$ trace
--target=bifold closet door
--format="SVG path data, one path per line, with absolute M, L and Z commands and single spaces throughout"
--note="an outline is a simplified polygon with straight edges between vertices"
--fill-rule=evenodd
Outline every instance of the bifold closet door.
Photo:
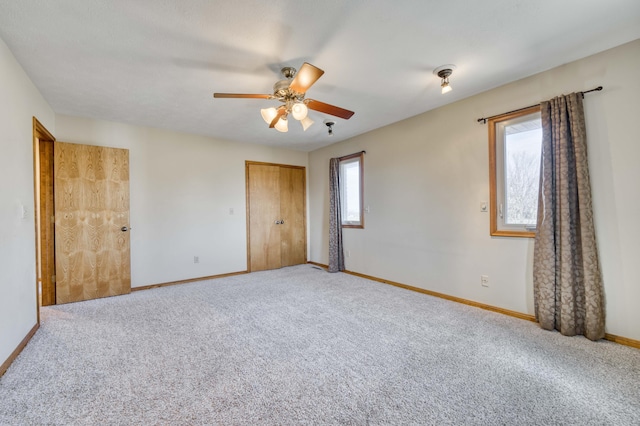
M 306 262 L 305 188 L 305 168 L 298 167 L 247 162 L 247 183 L 248 247 L 249 271 L 267 270 L 299 264 Z
M 280 226 L 281 242 L 281 266 L 283 267 L 306 263 L 306 240 L 305 217 L 305 169 L 296 168 L 280 167 L 280 210 L 281 222 Z
M 281 268 L 281 239 L 280 234 L 281 228 L 278 223 L 280 219 L 280 168 L 277 166 L 257 164 L 249 164 L 248 169 L 249 209 L 248 207 L 249 223 L 250 271 L 257 271 Z

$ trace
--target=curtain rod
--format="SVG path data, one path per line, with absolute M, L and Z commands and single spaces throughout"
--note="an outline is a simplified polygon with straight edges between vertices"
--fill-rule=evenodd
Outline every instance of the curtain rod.
M 535 107 L 540 105 L 540 103 L 533 105 L 506 112 L 504 113 L 488 117 L 481 118 L 477 119 L 478 124 L 479 123 L 486 124 L 487 120 L 504 115 L 524 110 L 526 109 Z M 581 92 L 580 92 L 584 98 L 584 94 L 596 91 L 600 91 L 603 90 L 603 86 L 599 86 L 593 89 Z
M 340 157 L 338 157 L 338 160 L 346 159 L 346 158 L 354 156 L 358 154 L 366 154 L 366 151 L 363 150 L 363 151 L 358 152 L 347 155 Z

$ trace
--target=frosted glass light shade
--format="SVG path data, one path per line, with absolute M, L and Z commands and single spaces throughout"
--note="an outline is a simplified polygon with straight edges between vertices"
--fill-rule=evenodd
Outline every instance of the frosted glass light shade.
M 292 107 L 291 111 L 293 116 L 296 120 L 302 120 L 307 117 L 308 111 L 308 110 L 307 106 L 303 103 L 295 103 Z
M 301 120 L 300 121 L 304 131 L 305 131 L 315 122 L 308 116 L 307 116 Z
M 442 86 L 441 93 L 444 94 L 450 92 L 452 89 L 447 79 L 447 81 L 442 81 L 441 88 Z
M 275 125 L 274 128 L 279 131 L 282 132 L 288 132 L 288 122 L 286 118 L 285 117 L 281 117 Z
M 261 113 L 262 117 L 267 124 L 271 124 L 272 120 L 276 117 L 277 113 L 277 111 L 275 107 L 270 107 L 272 108 L 261 109 Z

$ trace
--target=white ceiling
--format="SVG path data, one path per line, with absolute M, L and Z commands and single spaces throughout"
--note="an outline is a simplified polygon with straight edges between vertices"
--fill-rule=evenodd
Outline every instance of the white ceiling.
M 640 38 L 640 0 L 452 0 L 444 1 L 422 0 L 113 0 L 0 0 L 0 35 L 56 113 L 84 116 L 212 136 L 218 138 L 311 151 L 472 95 L 636 39 Z M 267 127 L 260 115 L 260 108 L 278 104 L 276 100 L 213 99 L 212 92 L 270 93 L 282 66 L 299 67 L 305 60 L 325 70 L 324 76 L 307 92 L 307 97 L 356 111 L 350 120 L 335 119 L 334 137 L 329 138 L 322 120 L 332 117 L 311 111 L 314 124 L 306 133 L 293 121 L 285 135 Z M 433 69 L 444 64 L 458 65 L 451 79 L 454 91 L 441 96 L 438 78 L 432 74 Z

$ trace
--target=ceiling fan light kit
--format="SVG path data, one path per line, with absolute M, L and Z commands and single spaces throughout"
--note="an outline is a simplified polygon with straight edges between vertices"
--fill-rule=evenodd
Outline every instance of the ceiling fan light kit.
M 270 124 L 277 114 L 277 111 L 275 107 L 273 107 L 269 108 L 261 109 L 261 113 L 262 117 L 267 124 Z
M 452 88 L 449 82 L 449 78 L 453 72 L 456 68 L 456 66 L 452 64 L 446 64 L 448 65 L 443 65 L 433 70 L 433 74 L 441 78 L 441 93 L 444 94 L 450 92 Z
M 307 116 L 301 120 L 300 121 L 304 131 L 305 131 L 315 122 L 308 116 Z
M 288 130 L 288 121 L 286 117 L 287 116 L 282 116 L 277 122 L 274 126 L 275 129 L 281 132 L 286 133 Z
M 270 127 L 282 132 L 288 132 L 288 124 L 287 119 L 289 115 L 301 123 L 304 132 L 315 122 L 307 116 L 309 109 L 347 119 L 352 116 L 355 112 L 311 99 L 305 99 L 306 91 L 323 75 L 324 71 L 310 64 L 305 62 L 298 73 L 294 67 L 283 67 L 281 72 L 285 78 L 275 83 L 273 87 L 273 95 L 261 94 L 245 94 L 213 93 L 214 98 L 241 98 L 276 99 L 285 104 L 277 108 L 273 107 L 261 109 L 261 115 L 263 119 Z
M 308 111 L 308 110 L 307 106 L 303 103 L 297 102 L 292 105 L 291 109 L 291 113 L 295 119 L 299 121 L 302 120 L 307 117 Z

